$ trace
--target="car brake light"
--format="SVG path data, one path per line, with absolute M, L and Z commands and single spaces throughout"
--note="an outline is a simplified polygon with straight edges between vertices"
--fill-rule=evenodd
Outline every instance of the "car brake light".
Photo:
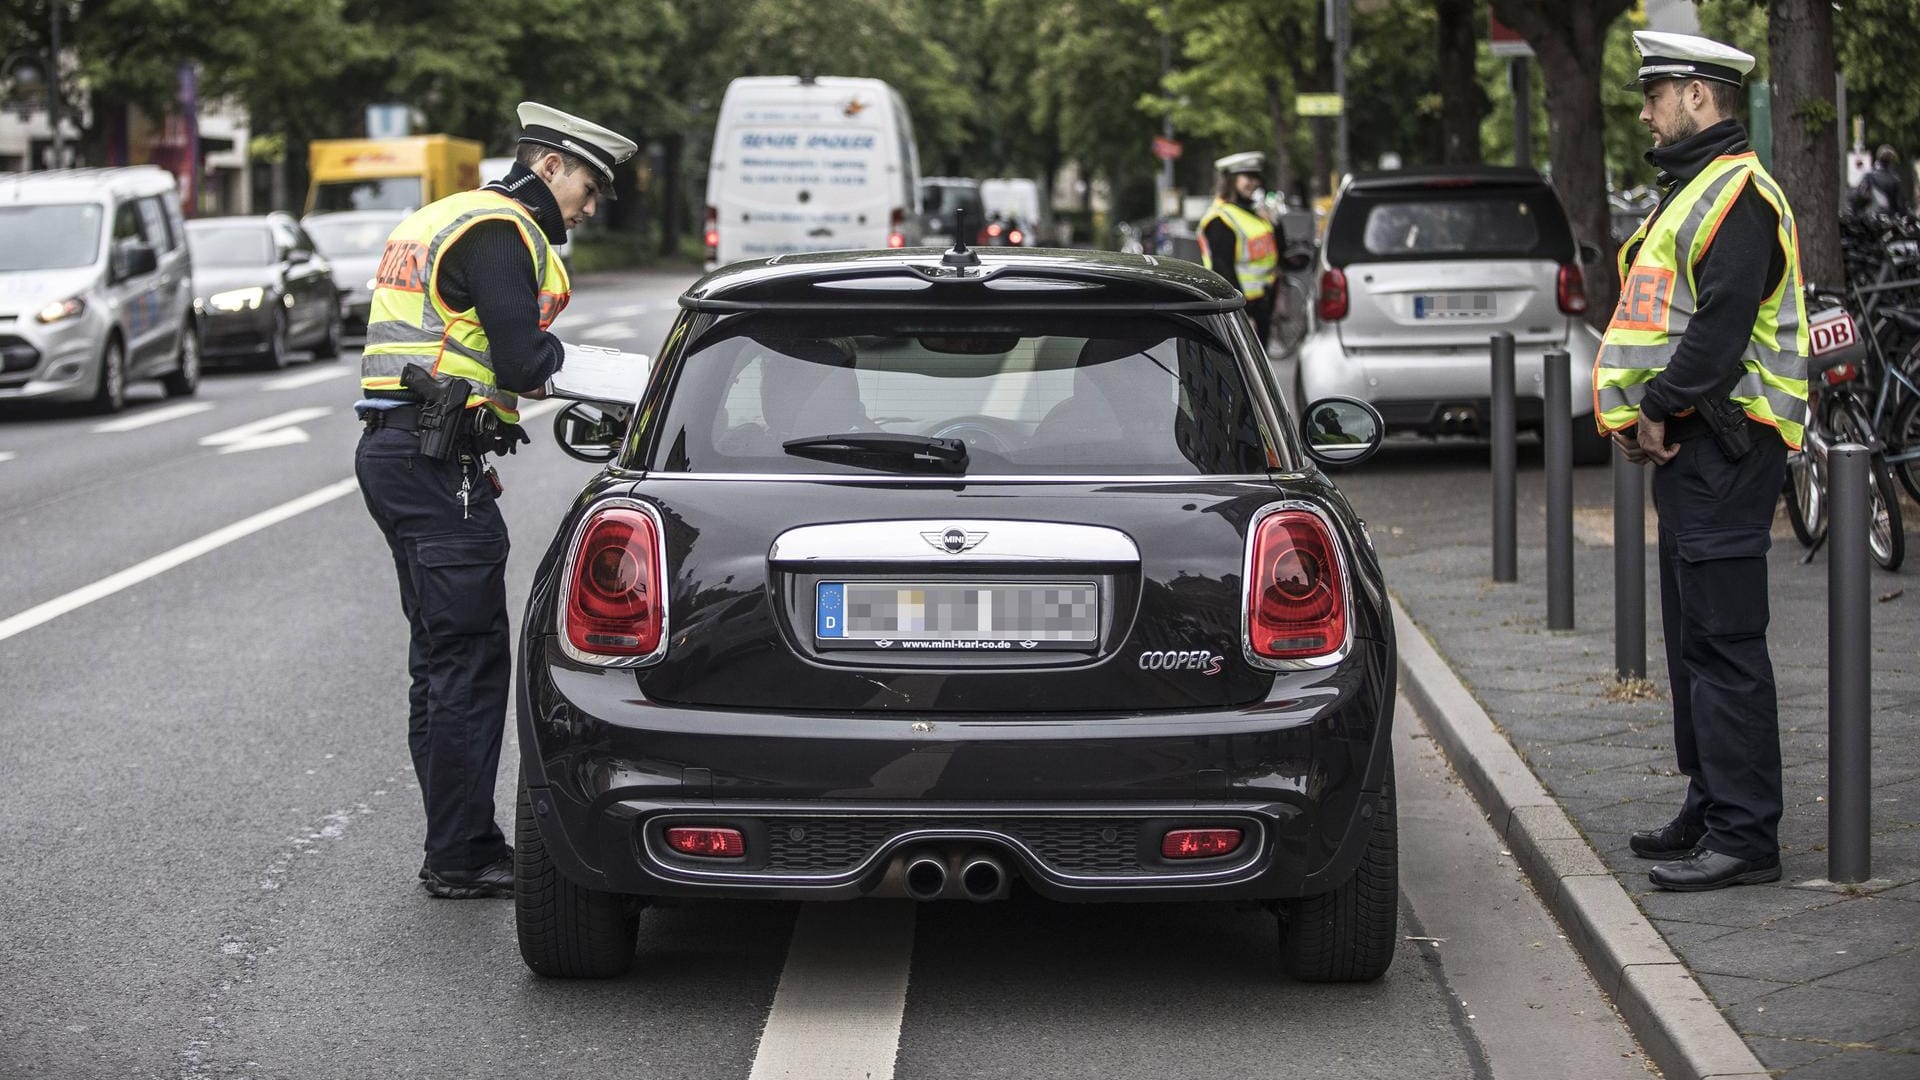
M 1583 315 L 1587 310 L 1587 299 L 1585 293 L 1584 276 L 1580 267 L 1574 263 L 1566 263 L 1559 267 L 1557 282 L 1557 294 L 1558 306 L 1562 313 L 1569 315 Z
M 1251 650 L 1256 656 L 1273 660 L 1304 660 L 1324 658 L 1339 652 L 1346 644 L 1347 618 L 1341 567 L 1330 528 L 1316 513 L 1303 510 L 1282 510 L 1261 519 L 1253 540 L 1253 557 L 1248 577 L 1247 622 Z
M 1167 859 L 1184 859 L 1216 857 L 1232 853 L 1241 846 L 1243 832 L 1237 828 L 1182 828 L 1170 830 L 1164 835 L 1161 847 L 1161 855 Z
M 906 244 L 906 238 L 904 234 L 905 214 L 903 209 L 895 208 L 891 214 L 887 244 L 888 248 L 904 248 Z
M 1010 231 L 1007 236 L 1008 244 L 1012 246 L 1021 246 L 1024 242 L 1024 233 L 1020 230 L 1016 228 Z
M 565 640 L 580 653 L 601 657 L 645 657 L 655 652 L 661 642 L 663 618 L 657 529 L 651 515 L 632 507 L 611 507 L 597 512 L 585 527 L 578 542 L 564 605 Z
M 998 223 L 992 223 L 987 226 L 987 233 L 989 237 L 996 237 L 1000 236 L 1003 230 L 1002 226 Z
M 1828 368 L 1821 372 L 1822 379 L 1829 387 L 1856 380 L 1859 376 L 1859 370 L 1856 365 L 1849 363 L 1841 363 Z
M 738 829 L 721 827 L 686 827 L 676 826 L 665 829 L 666 842 L 671 849 L 680 854 L 709 858 L 738 858 L 745 854 L 743 834 Z
M 1318 303 L 1318 317 L 1325 322 L 1339 321 L 1347 316 L 1349 307 L 1347 281 L 1343 271 L 1336 268 L 1329 268 L 1322 273 L 1319 284 Z
M 705 214 L 704 240 L 710 256 L 717 252 L 719 241 L 719 236 L 717 224 L 717 209 L 712 206 L 707 206 Z

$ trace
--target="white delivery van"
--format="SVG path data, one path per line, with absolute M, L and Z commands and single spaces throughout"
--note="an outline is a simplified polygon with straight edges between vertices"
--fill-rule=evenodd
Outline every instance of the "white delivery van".
M 517 159 L 513 157 L 490 157 L 482 160 L 479 167 L 479 181 L 481 186 L 505 179 Z M 563 261 L 570 261 L 572 233 L 580 231 L 576 229 L 569 233 L 569 239 L 558 247 L 558 253 Z M 596 206 L 596 217 L 602 208 Z M 589 227 L 584 222 L 582 228 Z
M 737 77 L 727 87 L 716 126 L 708 181 L 705 235 L 710 265 L 798 252 L 902 247 L 919 242 L 918 160 L 910 114 L 900 96 L 889 84 L 873 78 Z

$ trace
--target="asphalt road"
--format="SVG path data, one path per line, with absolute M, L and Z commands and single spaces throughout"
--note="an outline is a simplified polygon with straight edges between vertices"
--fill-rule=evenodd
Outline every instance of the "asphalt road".
M 1396 735 L 1402 787 L 1403 940 L 1387 978 L 1369 986 L 1306 987 L 1278 974 L 1273 917 L 1257 909 L 1195 904 L 1068 906 L 1022 897 L 997 905 L 703 903 L 654 908 L 642 917 L 641 965 L 614 983 L 545 982 L 524 970 L 514 943 L 510 902 L 435 902 L 417 887 L 422 815 L 405 748 L 405 637 L 387 552 L 351 481 L 357 353 L 276 373 L 216 372 L 183 404 L 142 383 L 123 416 L 0 414 L 0 866 L 8 878 L 0 968 L 0 1077 L 478 1077 L 561 1074 L 644 1078 L 879 1077 L 1645 1077 L 1642 1057 L 1403 703 Z M 544 417 L 531 423 L 536 444 L 502 463 L 505 511 L 518 546 L 508 581 L 517 616 L 536 557 L 564 507 L 593 469 L 554 448 Z M 633 274 L 584 280 L 558 327 L 564 338 L 652 352 L 692 274 Z M 512 744 L 500 775 L 501 819 L 510 826 Z

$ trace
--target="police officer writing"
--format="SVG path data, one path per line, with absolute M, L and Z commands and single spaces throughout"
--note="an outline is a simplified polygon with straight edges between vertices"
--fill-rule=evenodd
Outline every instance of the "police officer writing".
M 1633 36 L 1642 59 L 1637 82 L 1655 147 L 1646 156 L 1661 172 L 1662 202 L 1621 249 L 1621 294 L 1595 363 L 1596 420 L 1634 463 L 1654 461 L 1653 492 L 1658 518 L 1662 615 L 1673 704 L 1674 740 L 1679 770 L 1689 779 L 1683 805 L 1668 824 L 1629 837 L 1634 854 L 1659 862 L 1649 870 L 1653 885 L 1682 892 L 1777 880 L 1782 787 L 1775 681 L 1765 639 L 1769 618 L 1766 553 L 1789 448 L 1799 447 L 1807 414 L 1805 371 L 1808 340 L 1793 214 L 1780 188 L 1757 160 L 1732 112 L 1753 56 L 1702 37 L 1642 30 Z
M 501 488 L 484 455 L 513 449 L 527 437 L 518 429 L 517 394 L 536 395 L 563 361 L 563 345 L 546 331 L 569 299 L 569 277 L 556 249 L 610 192 L 614 165 L 634 154 L 635 143 L 601 126 L 541 105 L 523 102 L 518 111 L 523 128 L 516 163 L 502 181 L 440 200 L 413 213 L 393 230 L 377 272 L 362 366 L 360 413 L 366 427 L 356 451 L 356 473 L 369 511 L 391 549 L 410 635 L 409 745 L 426 815 L 425 859 L 418 876 L 431 896 L 457 899 L 511 895 L 512 851 L 495 820 L 494 795 L 511 672 L 505 584 L 509 537 L 495 500 Z
M 1263 347 L 1269 338 L 1281 241 L 1277 228 L 1257 211 L 1256 195 L 1261 188 L 1265 157 L 1260 152 L 1246 152 L 1217 159 L 1215 164 L 1219 177 L 1215 200 L 1200 222 L 1199 241 L 1204 264 L 1241 290 Z

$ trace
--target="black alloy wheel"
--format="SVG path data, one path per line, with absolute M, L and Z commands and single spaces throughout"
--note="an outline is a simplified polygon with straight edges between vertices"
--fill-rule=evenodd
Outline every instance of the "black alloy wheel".
M 1398 891 L 1397 816 L 1392 754 L 1389 748 L 1385 781 L 1371 820 L 1367 846 L 1352 877 L 1330 893 L 1284 901 L 1279 914 L 1283 971 L 1296 981 L 1317 983 L 1374 981 L 1384 975 L 1390 965 L 1398 938 Z
M 287 315 L 284 308 L 276 304 L 272 327 L 269 334 L 268 347 L 265 362 L 267 368 L 277 370 L 287 368 L 291 362 L 290 332 Z
M 644 899 L 595 890 L 574 883 L 561 873 L 548 853 L 523 776 L 518 787 L 514 844 L 514 889 L 516 934 L 523 959 L 530 970 L 545 977 L 605 979 L 626 974 L 635 962 L 639 910 Z
M 322 336 L 314 348 L 313 355 L 316 360 L 332 360 L 339 357 L 341 350 L 341 319 L 336 301 L 330 305 L 330 310 Z

